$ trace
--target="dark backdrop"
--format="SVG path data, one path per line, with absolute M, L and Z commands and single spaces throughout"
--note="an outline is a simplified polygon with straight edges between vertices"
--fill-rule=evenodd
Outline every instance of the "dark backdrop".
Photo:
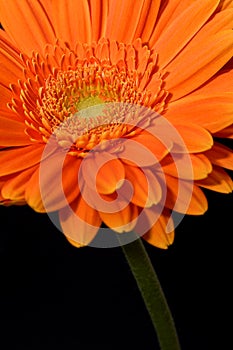
M 72 247 L 50 221 L 46 214 L 37 214 L 27 207 L 0 207 L 1 223 L 0 266 L 1 285 L 0 290 L 0 320 L 2 349 L 97 349 L 157 349 L 156 338 L 147 313 L 131 273 L 120 248 L 102 249 L 88 247 L 80 249 Z M 212 349 L 213 341 L 228 339 L 227 327 L 229 323 L 226 318 L 230 305 L 230 282 L 232 274 L 231 238 L 232 234 L 232 195 L 217 194 L 206 191 L 209 201 L 209 211 L 203 216 L 196 217 L 186 216 L 176 231 L 175 244 L 165 251 L 145 244 L 154 266 L 158 274 L 176 323 L 183 350 L 201 350 Z M 221 327 L 225 331 L 220 338 Z M 223 345 L 218 349 L 225 349 Z

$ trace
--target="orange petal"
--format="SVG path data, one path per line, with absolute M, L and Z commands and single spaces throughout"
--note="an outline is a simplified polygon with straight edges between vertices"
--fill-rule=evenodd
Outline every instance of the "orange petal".
M 81 160 L 68 155 L 64 158 L 64 154 L 59 152 L 53 156 L 46 159 L 40 164 L 40 167 L 31 178 L 28 184 L 25 195 L 27 202 L 35 211 L 41 212 L 49 212 L 58 210 L 74 200 L 79 195 L 80 191 L 78 184 L 78 173 Z
M 150 44 L 153 46 L 159 39 L 167 27 L 168 28 L 172 23 L 172 22 L 190 6 L 193 4 L 193 0 L 174 0 L 172 1 L 162 1 L 161 4 L 159 12 L 158 19 L 155 29 L 150 39 Z
M 136 220 L 138 215 L 138 211 L 137 206 L 131 203 L 127 204 L 129 205 L 126 204 L 125 208 L 119 211 L 118 210 L 117 205 L 116 207 L 116 211 L 111 213 L 99 211 L 99 214 L 104 223 L 109 227 L 115 231 L 120 233 L 132 231 L 136 224 Z
M 200 215 L 204 213 L 208 208 L 208 204 L 205 196 L 199 187 L 195 185 L 191 182 L 180 179 L 175 178 L 166 174 L 167 192 L 166 204 L 165 204 L 168 208 L 181 213 L 193 215 Z
M 232 180 L 228 174 L 222 168 L 215 166 L 212 171 L 206 179 L 200 180 L 196 182 L 197 185 L 217 192 L 226 193 L 231 193 L 233 189 L 233 184 Z
M 219 33 L 206 37 L 204 41 L 199 40 L 194 47 L 189 45 L 168 65 L 166 69 L 169 73 L 166 79 L 166 89 L 173 95 L 171 99 L 175 100 L 186 95 L 200 86 L 215 74 L 233 55 L 233 47 L 232 43 L 233 39 L 233 32 L 230 30 L 226 30 Z
M 197 90 L 191 93 L 188 97 L 192 98 L 196 96 L 202 98 L 205 96 L 208 98 L 212 96 L 214 97 L 221 96 L 227 96 L 226 92 L 227 93 L 232 93 L 232 92 L 233 70 L 226 69 L 222 69 L 204 84 Z M 219 91 L 220 87 L 223 93 L 219 95 Z
M 233 8 L 233 1 L 231 0 L 220 0 L 219 5 L 217 10 L 220 11 L 226 9 Z
M 125 176 L 124 166 L 120 160 L 106 152 L 102 152 L 100 153 L 96 152 L 92 152 L 83 160 L 82 167 L 82 176 L 88 186 L 94 190 L 97 189 L 101 193 L 106 194 L 115 192 L 119 185 L 122 184 L 122 180 L 124 180 Z
M 154 204 L 157 204 L 160 200 L 162 195 L 162 191 L 159 182 L 153 174 L 149 169 L 143 169 L 143 172 L 140 168 L 132 166 L 125 166 L 125 176 L 126 180 L 129 180 L 133 187 L 133 196 L 131 202 L 141 207 L 150 207 Z
M 189 44 L 190 49 L 194 45 L 195 47 L 195 41 L 200 40 L 204 42 L 206 37 L 207 38 L 212 35 L 225 30 L 232 28 L 233 14 L 233 8 L 226 11 L 223 11 L 214 15 L 210 21 L 198 32 L 194 39 Z M 192 92 L 191 96 L 200 95 L 206 95 L 210 96 L 212 94 L 216 95 L 219 94 L 219 88 L 221 85 L 221 91 L 228 92 L 232 92 L 232 87 L 233 71 L 228 69 L 222 69 L 216 74 L 208 81 L 196 91 Z
M 203 25 L 207 20 L 216 8 L 217 4 L 217 1 L 209 0 L 204 1 L 200 0 L 198 1 L 194 1 L 192 5 L 188 7 L 174 19 L 170 25 L 166 27 L 157 41 L 154 46 L 155 51 L 159 53 L 158 54 L 159 64 L 160 68 L 164 68 L 183 48 L 192 38 Z
M 95 0 L 91 0 L 89 1 L 91 21 L 92 37 L 92 41 L 98 41 L 100 38 L 105 37 L 106 27 L 107 23 L 108 7 L 108 1 L 106 0 L 97 1 Z
M 144 0 L 142 10 L 140 14 L 140 17 L 137 24 L 137 28 L 134 34 L 134 39 L 141 38 L 143 43 L 144 42 L 149 42 L 149 40 L 151 36 L 156 25 L 157 16 L 159 11 L 161 1 L 159 0 L 158 1 Z
M 211 150 L 205 152 L 205 154 L 213 164 L 232 170 L 233 170 L 233 154 L 232 150 L 218 143 L 215 143 Z
M 212 170 L 211 162 L 208 159 L 208 158 L 201 154 L 195 155 L 192 154 L 188 155 L 178 154 L 174 154 L 173 157 L 169 155 L 163 160 L 162 159 L 161 165 L 165 173 L 178 178 L 189 180 L 194 180 L 206 178 Z
M 0 180 L 0 204 L 4 204 L 5 198 L 4 196 L 3 198 L 1 191 L 2 193 L 2 188 L 5 183 L 5 181 Z
M 129 139 L 122 143 L 123 149 L 119 154 L 119 155 L 125 163 L 133 164 L 134 163 L 140 167 L 144 167 L 153 165 L 159 162 L 163 158 L 167 155 L 172 147 L 172 142 L 169 140 L 167 140 L 167 144 L 165 145 L 156 137 L 152 134 L 148 132 L 143 131 L 130 139 Z
M 12 176 L 8 176 L 0 179 L 0 205 L 8 206 L 13 205 L 25 205 L 26 203 L 25 199 L 24 198 L 20 189 L 16 188 L 16 192 L 10 190 L 12 195 L 12 199 L 8 198 L 7 199 L 4 195 L 3 197 L 2 190 L 4 186 L 5 186 L 8 181 L 12 179 Z M 8 192 L 7 195 L 8 197 Z M 21 184 L 21 181 L 20 182 Z
M 0 29 L 0 59 L 1 63 L 0 67 L 1 81 L 1 85 L 5 86 L 5 87 L 8 91 L 9 95 L 10 95 L 6 102 L 10 102 L 11 96 L 12 94 L 9 88 L 9 84 L 18 81 L 18 79 L 22 79 L 23 77 L 22 62 L 20 58 L 20 51 L 8 40 L 2 35 L 2 31 Z
M 25 193 L 27 185 L 31 177 L 35 171 L 36 171 L 37 167 L 32 167 L 16 175 L 15 175 L 10 179 L 5 182 L 2 188 L 2 196 L 7 199 L 13 200 L 14 201 L 25 200 Z
M 229 138 L 233 139 L 233 124 L 229 126 L 228 127 L 223 129 L 215 134 L 214 135 L 214 136 L 222 138 Z
M 15 120 L 9 119 L 11 118 L 0 117 L 0 131 L 1 137 L 0 142 L 0 146 L 8 147 L 15 146 L 23 146 L 28 145 L 32 143 L 29 138 L 24 132 L 25 128 L 25 124 L 18 122 Z
M 199 179 L 205 178 L 211 173 L 212 169 L 212 165 L 208 158 L 202 154 L 197 154 L 193 155 L 190 155 L 191 160 L 193 169 L 194 177 L 192 178 L 196 179 L 194 180 Z
M 59 216 L 62 229 L 67 238 L 71 244 L 77 247 L 88 245 L 92 241 L 96 234 L 101 224 L 101 220 L 99 215 L 97 211 L 88 205 L 80 195 L 71 205 L 71 207 L 65 207 L 59 211 Z
M 17 47 L 25 53 L 30 55 L 32 50 L 36 50 L 38 52 L 43 52 L 44 47 L 46 43 L 55 43 L 55 36 L 54 31 L 52 25 L 44 8 L 40 1 L 33 1 L 21 0 L 19 1 L 0 1 L 0 21 L 8 34 L 15 43 Z
M 174 230 L 168 233 L 167 234 L 166 229 L 168 222 L 169 217 L 170 219 L 170 214 L 168 210 L 165 208 L 163 212 L 156 222 L 146 234 L 142 236 L 144 240 L 156 247 L 163 249 L 167 249 L 169 245 L 173 244 L 174 238 Z
M 113 0 L 110 5 L 109 8 L 108 20 L 106 32 L 106 36 L 112 40 L 117 40 L 118 42 L 131 43 L 135 37 L 136 32 L 138 24 L 140 21 L 140 16 L 143 10 L 142 18 L 145 17 L 144 13 L 147 13 L 150 8 L 150 1 L 141 1 L 127 0 L 129 1 L 121 0 Z
M 20 116 L 13 112 L 8 108 L 5 105 L 4 107 L 4 103 L 0 105 L 0 118 L 2 117 L 8 119 L 15 120 L 17 122 L 22 123 L 22 119 L 21 121 Z M 0 96 L 2 96 L 1 93 L 2 89 L 1 91 L 1 84 L 0 87 Z
M 201 152 L 203 151 L 211 148 L 213 144 L 213 140 L 212 137 L 209 132 L 208 132 L 203 128 L 197 125 L 190 123 L 182 123 L 178 124 L 179 120 L 178 123 L 173 123 L 173 125 L 176 129 L 181 137 L 186 147 L 188 152 L 193 153 Z
M 88 2 L 84 0 L 74 1 L 71 3 L 69 3 L 65 0 L 52 0 L 52 15 L 55 31 L 58 38 L 63 40 L 69 43 L 74 48 L 77 42 L 87 43 L 91 43 L 92 40 L 91 35 L 91 20 Z
M 166 113 L 166 118 L 173 123 L 194 123 L 209 130 L 212 134 L 232 124 L 233 118 L 232 119 L 233 107 L 233 93 L 222 93 L 222 94 L 212 95 L 200 95 L 192 96 L 190 95 L 177 101 L 170 103 L 169 108 Z M 199 138 L 196 138 L 197 143 Z M 221 89 L 221 85 L 219 88 Z
M 207 39 L 212 35 L 219 33 L 225 30 L 232 29 L 232 25 L 233 15 L 232 9 L 229 9 L 229 10 L 218 13 L 216 12 L 210 19 L 201 29 L 195 36 L 192 41 L 189 42 L 189 49 L 191 49 L 199 42 L 203 42 Z
M 124 167 L 120 161 L 121 160 L 114 159 L 116 160 L 111 160 L 104 164 L 100 169 L 97 175 L 96 180 L 96 184 L 97 190 L 101 193 L 105 194 L 112 193 L 122 184 L 122 180 L 123 180 L 125 176 Z
M 12 149 L 2 150 L 0 153 L 0 176 L 6 175 L 19 172 L 39 163 L 41 159 L 43 150 L 45 145 L 41 145 L 37 144 L 38 145 L 33 145 Z
M 9 113 L 10 111 L 12 115 L 12 111 L 9 110 L 7 106 L 7 102 L 8 104 L 10 100 L 11 102 L 12 94 L 9 88 L 4 86 L 1 82 L 0 84 L 0 88 L 1 100 L 1 105 L 0 107 L 1 113 L 0 115 L 2 116 L 9 115 Z M 1 69 L 0 67 L 0 71 L 2 75 Z

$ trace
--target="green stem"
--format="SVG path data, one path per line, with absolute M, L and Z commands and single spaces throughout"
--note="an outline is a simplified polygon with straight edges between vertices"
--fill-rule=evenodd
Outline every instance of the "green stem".
M 152 321 L 154 327 L 156 331 L 161 350 L 180 350 L 180 346 L 173 319 L 159 281 L 145 248 L 140 238 L 135 240 L 131 244 L 124 245 L 124 241 L 119 238 L 124 253 L 133 274 L 136 280 L 139 289 Z

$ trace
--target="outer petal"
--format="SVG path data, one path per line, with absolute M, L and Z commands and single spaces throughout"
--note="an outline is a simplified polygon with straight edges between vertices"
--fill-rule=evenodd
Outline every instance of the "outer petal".
M 219 11 L 222 10 L 230 8 L 233 8 L 233 1 L 231 0 L 220 0 L 220 2 L 218 8 Z
M 107 194 L 115 192 L 117 188 L 121 185 L 125 177 L 124 167 L 121 161 L 114 156 L 106 152 L 92 152 L 83 160 L 81 172 L 83 179 L 90 188 L 95 189 L 100 193 Z
M 202 98 L 205 96 L 208 98 L 212 96 L 214 97 L 221 96 L 227 96 L 226 92 L 232 93 L 233 87 L 232 88 L 233 74 L 233 70 L 223 68 L 216 74 L 198 89 L 187 96 L 194 99 L 196 96 Z M 221 88 L 221 93 L 220 91 Z
M 215 143 L 211 150 L 205 152 L 205 154 L 213 164 L 232 170 L 233 170 L 233 154 L 232 150 L 227 147 L 220 144 L 219 143 Z
M 115 231 L 120 233 L 127 232 L 131 231 L 135 227 L 138 214 L 138 210 L 136 206 L 130 202 L 129 204 L 125 206 L 125 208 L 119 211 L 117 207 L 116 206 L 116 211 L 111 213 L 105 212 L 100 212 L 99 210 L 99 214 L 104 223 L 109 227 Z
M 27 145 L 32 144 L 32 143 L 27 135 L 26 135 L 24 131 L 26 126 L 22 123 L 16 121 L 9 118 L 1 117 L 0 115 L 0 133 L 1 137 L 0 142 L 0 146 L 8 147 L 17 146 L 23 146 Z
M 138 1 L 131 0 L 127 1 L 123 0 L 114 0 L 110 2 L 110 3 L 106 35 L 108 38 L 122 42 L 129 43 L 138 37 L 142 37 L 143 40 L 148 41 L 155 24 L 158 11 L 160 5 L 160 1 L 152 1 L 148 0 Z
M 160 68 L 164 68 L 184 47 L 202 26 L 205 23 L 216 8 L 217 4 L 217 1 L 209 0 L 204 1 L 200 0 L 194 2 L 176 17 L 169 26 L 166 27 L 156 42 L 154 46 L 155 51 L 158 52 L 159 64 Z
M 231 193 L 233 189 L 233 182 L 229 175 L 225 172 L 222 168 L 215 166 L 212 171 L 206 179 L 200 180 L 196 182 L 195 183 L 199 186 L 215 191 L 223 193 Z
M 77 42 L 87 43 L 91 43 L 92 40 L 91 35 L 91 18 L 88 3 L 88 1 L 84 0 L 75 1 L 59 0 L 52 0 L 52 15 L 55 31 L 58 38 L 68 42 L 73 48 Z
M 126 176 L 125 175 L 126 180 L 130 181 L 133 187 L 133 196 L 131 202 L 141 207 L 150 207 L 154 204 L 156 204 L 161 200 L 162 194 L 162 190 L 160 184 L 157 179 L 150 170 L 146 168 L 142 170 L 140 168 L 133 166 L 126 166 L 125 170 Z
M 11 92 L 9 88 L 9 84 L 15 82 L 19 79 L 23 78 L 23 68 L 19 50 L 6 38 L 1 29 L 0 32 L 0 71 L 1 81 L 0 85 L 1 99 L 1 105 L 5 104 L 6 109 L 6 103 L 10 102 L 11 96 Z M 5 90 L 2 90 L 4 86 Z M 6 99 L 2 97 L 3 95 Z
M 5 199 L 2 195 L 1 191 L 3 186 L 5 183 L 5 181 L 1 180 L 0 181 L 0 203 L 3 204 L 4 204 Z
M 11 176 L 11 179 L 8 180 L 4 182 L 4 184 L 2 188 L 2 196 L 6 199 L 14 201 L 18 201 L 25 200 L 25 193 L 28 183 L 30 180 L 32 176 L 37 169 L 37 166 L 34 166 L 34 167 L 27 169 L 16 175 Z
M 216 133 L 214 136 L 222 138 L 229 138 L 233 139 L 233 124 L 229 126 L 230 127 L 225 128 L 222 130 Z
M 204 213 L 208 208 L 208 204 L 206 198 L 204 194 L 199 187 L 195 185 L 191 182 L 180 179 L 170 176 L 166 174 L 167 190 L 167 195 L 166 204 L 165 204 L 168 208 L 181 213 L 193 215 L 200 215 Z
M 91 37 L 93 41 L 97 41 L 101 38 L 106 36 L 105 34 L 106 30 L 108 11 L 108 0 L 102 0 L 98 1 L 94 0 L 89 0 L 90 11 L 91 21 L 91 28 L 92 32 Z
M 101 220 L 99 215 L 97 211 L 88 205 L 81 196 L 72 203 L 70 208 L 65 207 L 59 211 L 59 215 L 61 224 L 63 231 L 70 243 L 77 247 L 88 245 L 92 240 L 95 236 L 101 224 Z
M 143 131 L 130 139 L 129 139 L 122 143 L 123 149 L 119 154 L 119 157 L 126 163 L 132 164 L 134 163 L 140 167 L 144 167 L 153 165 L 157 163 L 167 155 L 172 147 L 172 143 L 170 140 L 166 140 L 166 145 L 151 133 Z
M 0 118 L 2 117 L 7 119 L 14 120 L 17 122 L 18 122 L 22 123 L 22 119 L 21 121 L 20 116 L 13 112 L 9 109 L 4 106 L 4 103 L 0 105 Z M 2 98 L 1 91 L 1 84 L 0 87 L 0 95 Z
M 162 34 L 165 28 L 167 28 L 172 22 L 175 19 L 189 6 L 193 3 L 193 0 L 185 0 L 181 1 L 177 0 L 172 0 L 174 1 L 162 1 L 160 7 L 158 16 L 158 20 L 154 31 L 150 39 L 151 46 L 152 44 L 153 46 Z
M 0 21 L 7 32 L 18 48 L 19 47 L 25 54 L 31 54 L 32 49 L 42 53 L 46 43 L 55 43 L 55 36 L 53 28 L 45 9 L 40 1 L 20 0 L 0 0 Z
M 165 208 L 163 212 L 156 222 L 149 231 L 149 232 L 142 236 L 142 238 L 146 240 L 146 241 L 154 246 L 160 248 L 165 249 L 169 248 L 167 247 L 172 244 L 174 240 L 174 230 L 168 233 L 167 234 L 166 229 L 168 222 L 169 218 L 170 220 L 170 215 L 169 210 Z M 148 214 L 148 219 L 150 216 L 150 210 L 151 209 L 147 210 Z
M 233 14 L 232 9 L 228 9 L 228 10 L 217 13 L 210 18 L 210 19 L 201 29 L 196 35 L 194 39 L 189 44 L 191 48 L 195 46 L 198 41 L 203 41 L 205 40 L 212 35 L 217 34 L 217 33 L 228 29 L 232 29 L 232 23 L 233 17 L 232 19 Z
M 191 169 L 187 163 L 187 157 L 182 154 L 177 154 L 172 156 L 167 156 L 161 163 L 164 172 L 174 177 L 189 180 L 194 180 L 206 178 L 211 171 L 212 171 L 212 167 L 211 163 L 207 157 L 202 154 L 189 154 L 190 160 Z
M 199 87 L 216 73 L 233 55 L 233 34 L 232 30 L 227 30 L 210 36 L 203 41 L 199 40 L 194 47 L 187 44 L 187 48 L 180 53 L 167 67 L 166 69 L 169 73 L 166 79 L 166 88 L 173 94 L 172 99 L 175 100 L 186 95 Z
M 208 130 L 212 133 L 214 133 L 232 124 L 233 120 L 233 93 L 221 93 L 223 94 L 205 95 L 196 95 L 194 96 L 190 95 L 180 100 L 170 103 L 169 108 L 166 113 L 166 118 L 173 123 L 184 123 L 182 124 L 190 123 L 194 123 L 201 126 Z M 218 88 L 221 89 L 221 84 Z
M 4 178 L 6 177 L 0 179 L 0 204 L 5 205 L 3 206 L 16 205 L 25 205 L 26 203 L 26 202 L 20 192 L 20 190 L 19 190 L 14 198 L 16 197 L 17 198 L 16 200 L 12 199 L 6 198 L 2 195 L 2 190 L 6 183 L 6 181 L 10 180 L 11 178 L 11 176 L 7 176 L 7 178 Z
M 25 195 L 27 202 L 35 211 L 42 212 L 46 211 L 48 212 L 58 210 L 74 200 L 79 195 L 80 191 L 78 184 L 78 173 L 81 161 L 71 156 L 67 155 L 65 159 L 63 153 L 59 152 L 53 156 L 48 158 L 41 162 L 40 167 L 31 178 L 28 184 Z
M 106 34 L 107 37 L 120 42 L 124 42 L 128 43 L 132 41 L 134 33 L 136 29 L 136 24 L 139 19 L 143 4 L 142 1 L 135 2 L 131 1 L 118 0 L 114 0 L 110 3 Z M 129 18 L 129 13 L 131 14 Z M 119 27 L 119 22 L 121 24 Z
M 19 172 L 31 167 L 32 166 L 37 164 L 40 162 L 44 146 L 45 145 L 41 145 L 37 144 L 35 145 L 31 145 L 23 147 L 13 149 L 1 150 L 0 155 L 0 176 L 2 176 Z
M 154 1 L 152 0 L 148 0 L 146 1 L 144 0 L 143 5 L 142 12 L 141 10 L 140 18 L 137 24 L 137 28 L 135 33 L 134 34 L 134 39 L 141 38 L 143 42 L 149 42 L 149 40 L 156 26 L 156 22 L 159 10 L 161 4 L 161 0 Z
M 197 125 L 190 123 L 182 123 L 178 124 L 179 122 L 178 120 L 177 123 L 173 123 L 174 126 L 178 132 L 182 139 L 187 149 L 190 153 L 197 153 L 211 148 L 213 144 L 213 140 L 212 137 L 209 132 L 208 132 L 203 128 Z

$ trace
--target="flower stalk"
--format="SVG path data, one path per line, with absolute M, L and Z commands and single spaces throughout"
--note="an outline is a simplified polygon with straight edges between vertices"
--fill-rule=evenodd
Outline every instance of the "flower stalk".
M 123 252 L 127 260 L 133 275 L 136 280 L 140 292 L 150 316 L 157 335 L 161 350 L 180 350 L 180 346 L 175 326 L 174 321 L 158 278 L 150 259 L 140 238 L 127 245 L 122 245 Z

